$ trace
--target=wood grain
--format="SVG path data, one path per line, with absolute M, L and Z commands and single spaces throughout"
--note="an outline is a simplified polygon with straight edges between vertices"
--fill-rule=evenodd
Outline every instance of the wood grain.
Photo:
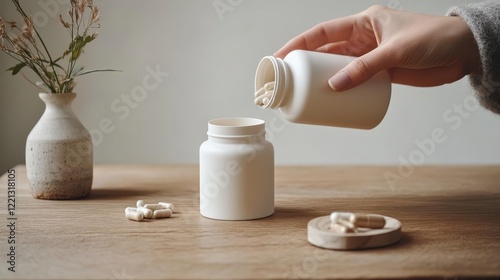
M 431 278 L 500 278 L 500 166 L 443 166 L 417 167 L 411 174 L 398 172 L 398 167 L 378 166 L 358 166 L 276 167 L 275 214 L 262 220 L 229 222 L 206 219 L 199 214 L 198 166 L 128 165 L 96 165 L 93 188 L 90 198 L 70 201 L 47 201 L 32 198 L 26 180 L 24 166 L 16 166 L 16 273 L 7 270 L 7 175 L 0 178 L 0 271 L 0 279 L 288 279 Z M 345 211 L 375 213 L 394 217 L 401 221 L 403 237 L 397 244 L 383 248 L 354 251 L 334 251 L 317 248 L 307 242 L 307 222 L 316 217 L 327 215 L 333 211 Z M 174 203 L 176 211 L 171 218 L 144 222 L 129 221 L 124 216 L 124 208 L 135 204 L 139 198 L 152 203 L 163 201 Z M 400 176 L 400 180 L 389 184 L 385 177 L 388 172 Z

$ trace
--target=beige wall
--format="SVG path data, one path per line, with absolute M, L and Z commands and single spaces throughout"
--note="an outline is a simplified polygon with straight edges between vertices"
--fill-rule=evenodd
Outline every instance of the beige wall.
M 213 118 L 233 116 L 246 116 L 262 118 L 267 121 L 269 138 L 275 146 L 277 164 L 402 164 L 407 161 L 416 164 L 439 164 L 500 163 L 500 150 L 496 147 L 500 139 L 500 118 L 480 108 L 475 108 L 467 80 L 435 88 L 415 88 L 395 85 L 389 112 L 380 126 L 370 131 L 300 125 L 284 122 L 275 111 L 257 109 L 252 100 L 254 71 L 260 58 L 273 53 L 290 38 L 321 21 L 358 12 L 375 3 L 425 13 L 444 14 L 449 6 L 470 1 L 406 1 L 402 0 L 370 1 L 311 1 L 203 0 L 152 1 L 108 0 L 99 2 L 102 12 L 100 37 L 87 47 L 80 63 L 90 68 L 108 68 L 123 69 L 122 73 L 103 73 L 87 76 L 79 80 L 76 90 L 78 97 L 73 107 L 95 139 L 95 163 L 197 163 L 199 146 L 206 138 L 206 122 Z M 26 137 L 45 107 L 37 96 L 37 91 L 20 77 L 12 77 L 4 70 L 13 62 L 2 54 L 0 62 L 0 174 L 9 167 L 24 162 L 24 146 Z M 30 11 L 38 14 L 40 22 L 58 10 L 67 11 L 67 1 L 39 0 L 28 1 Z M 42 28 L 52 46 L 66 46 L 67 38 L 57 24 L 49 24 Z M 442 130 L 446 139 L 433 147 L 427 140 L 435 129 Z M 0 1 L 0 15 L 8 19 L 13 16 L 11 1 Z M 455 111 L 457 106 L 465 103 L 470 110 L 461 115 Z

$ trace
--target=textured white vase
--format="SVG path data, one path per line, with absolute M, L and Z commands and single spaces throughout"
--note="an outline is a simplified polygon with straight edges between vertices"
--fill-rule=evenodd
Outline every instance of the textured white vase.
M 77 97 L 75 93 L 54 94 L 40 93 L 39 97 L 44 101 L 46 106 L 45 111 L 28 136 L 26 146 L 26 162 L 27 176 L 32 194 L 35 198 L 46 199 L 71 199 L 84 198 L 90 194 L 93 176 L 93 149 L 92 142 L 89 132 L 82 124 L 71 108 L 71 102 Z

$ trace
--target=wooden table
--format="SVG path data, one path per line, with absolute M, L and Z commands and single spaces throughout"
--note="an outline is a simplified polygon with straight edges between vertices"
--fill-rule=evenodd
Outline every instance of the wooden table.
M 15 220 L 7 220 L 7 173 L 0 180 L 0 256 L 0 279 L 221 279 L 286 278 L 299 279 L 336 278 L 341 279 L 378 278 L 438 278 L 442 279 L 471 278 L 500 278 L 500 166 L 477 166 L 417 167 L 412 173 L 401 168 L 384 166 L 348 167 L 276 167 L 275 215 L 261 220 L 228 222 L 207 219 L 199 215 L 198 166 L 97 165 L 95 169 L 93 191 L 88 199 L 69 201 L 47 201 L 32 198 L 27 183 L 24 166 L 15 166 L 16 186 L 16 199 Z M 334 251 L 317 248 L 307 243 L 306 226 L 309 220 L 337 210 L 377 213 L 397 218 L 403 223 L 403 237 L 399 243 L 385 248 L 357 251 Z M 124 208 L 135 204 L 139 198 L 149 202 L 167 201 L 175 204 L 176 210 L 172 218 L 143 222 L 128 221 L 124 216 Z M 12 234 L 8 226 L 10 222 L 15 222 L 15 272 L 8 271 L 9 238 Z M 389 184 L 386 178 L 388 174 L 400 176 L 400 180 Z

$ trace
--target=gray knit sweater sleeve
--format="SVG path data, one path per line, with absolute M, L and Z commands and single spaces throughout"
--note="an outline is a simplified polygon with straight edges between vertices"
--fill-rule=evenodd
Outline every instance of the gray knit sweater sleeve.
M 492 1 L 480 2 L 457 6 L 453 7 L 449 9 L 447 15 L 452 16 L 458 16 L 464 20 L 471 30 L 479 48 L 482 66 L 482 74 L 478 75 L 470 75 L 470 80 L 471 84 L 475 90 L 480 103 L 486 108 L 500 115 L 500 1 L 494 0 Z

